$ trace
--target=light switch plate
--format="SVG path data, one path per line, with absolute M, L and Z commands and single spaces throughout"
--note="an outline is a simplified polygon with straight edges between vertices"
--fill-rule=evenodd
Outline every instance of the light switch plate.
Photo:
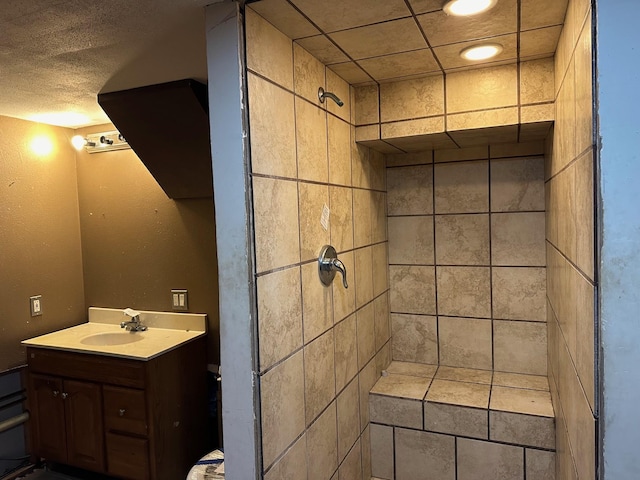
M 30 299 L 30 308 L 31 316 L 33 317 L 42 315 L 42 297 L 41 295 L 37 295 L 35 296 L 31 296 Z
M 171 291 L 172 309 L 175 311 L 188 311 L 188 293 L 186 289 L 172 289 Z

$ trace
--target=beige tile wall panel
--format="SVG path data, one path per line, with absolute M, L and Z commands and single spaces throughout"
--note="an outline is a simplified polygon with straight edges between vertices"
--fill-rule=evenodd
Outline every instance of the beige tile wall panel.
M 522 447 L 512 446 L 462 438 L 457 441 L 457 452 L 458 480 L 492 479 L 497 480 L 524 480 L 524 456 Z
M 556 457 L 555 452 L 553 452 L 531 449 L 525 449 L 526 478 L 529 480 L 555 480 L 556 476 L 556 468 L 555 470 Z
M 331 243 L 338 253 L 353 249 L 353 211 L 352 190 L 348 188 L 330 186 L 329 191 L 330 201 L 329 205 L 330 209 L 330 229 Z
M 389 289 L 388 275 L 388 266 L 389 264 L 387 250 L 387 243 L 381 243 L 372 246 L 372 260 L 373 282 L 373 294 L 375 298 Z
M 531 124 L 548 122 L 552 122 L 555 117 L 555 108 L 554 103 L 550 102 L 545 104 L 521 106 L 520 111 L 520 122 L 523 124 Z
M 438 266 L 436 270 L 438 291 L 438 311 L 439 315 L 485 318 L 491 318 L 491 283 L 489 267 L 447 266 Z
M 385 293 L 374 300 L 374 318 L 375 340 L 376 350 L 378 350 L 384 346 L 389 340 L 391 335 L 391 326 L 388 293 Z
M 553 58 L 545 58 L 545 59 L 522 62 L 520 65 L 520 103 L 526 104 L 555 101 L 554 76 L 554 63 Z
M 489 229 L 489 215 L 439 215 L 435 217 L 436 264 L 441 265 L 488 265 L 490 256 Z M 390 249 L 392 245 L 391 227 L 390 229 Z
M 456 405 L 452 405 L 429 402 L 424 402 L 425 430 L 452 435 L 476 438 L 481 439 L 488 439 L 488 418 L 487 411 L 483 409 L 470 408 L 460 407 Z
M 365 86 L 359 86 L 355 87 L 355 125 L 364 125 L 373 123 L 377 123 L 380 121 L 379 114 L 379 89 L 378 85 L 369 85 Z
M 357 379 L 354 379 L 337 397 L 337 422 L 338 438 L 338 461 L 341 462 L 345 457 L 360 435 L 359 410 L 359 392 Z
M 491 321 L 482 319 L 445 317 L 439 316 L 438 321 L 439 345 L 439 359 L 441 365 L 491 370 L 492 366 L 492 328 Z
M 300 218 L 300 237 L 301 259 L 303 261 L 317 259 L 321 246 L 329 243 L 330 237 L 330 226 L 326 231 L 320 221 L 324 206 L 329 206 L 329 190 L 327 185 L 319 185 L 300 182 L 298 186 L 299 205 L 298 209 Z
M 433 134 L 415 135 L 384 140 L 384 144 L 393 146 L 397 151 L 414 152 L 444 148 L 453 148 L 456 144 L 448 134 L 444 133 L 431 133 Z M 441 121 L 437 118 L 437 122 L 433 122 L 432 119 L 421 119 L 421 120 L 402 122 L 396 122 L 384 125 L 389 129 L 385 130 L 387 134 L 394 131 L 395 126 L 401 126 L 404 128 L 407 124 L 412 127 L 417 126 L 421 128 L 429 129 L 431 125 L 435 123 L 438 129 Z M 379 150 L 381 148 L 375 147 Z
M 372 252 L 371 247 L 368 247 L 355 250 L 355 293 L 356 307 L 359 308 L 373 299 L 373 275 Z
M 399 314 L 391 314 L 392 332 L 392 355 L 394 360 L 430 364 L 438 364 L 438 348 L 437 321 L 436 316 Z
M 379 140 L 380 138 L 380 129 L 379 125 L 370 125 L 368 126 L 360 126 L 355 129 L 355 138 L 356 142 L 363 143 L 363 142 Z
M 307 434 L 308 479 L 319 480 L 324 480 L 330 478 L 333 473 L 337 468 L 337 423 L 336 404 L 334 401 L 309 428 Z
M 350 87 L 348 83 L 334 72 L 328 69 L 326 71 L 326 90 L 333 93 L 339 97 L 343 103 L 341 107 L 331 100 L 325 100 L 326 108 L 328 112 L 333 114 L 347 122 L 351 122 L 351 102 Z
M 447 91 L 446 95 L 447 107 L 447 113 L 479 110 L 490 108 L 513 106 L 518 104 L 517 91 L 517 65 L 508 65 L 504 66 L 454 73 L 447 76 Z
M 361 442 L 358 440 L 349 452 L 342 463 L 339 468 L 338 476 L 335 475 L 331 478 L 339 480 L 346 480 L 353 479 L 358 480 L 363 479 L 362 474 Z
M 318 280 L 318 271 L 317 264 L 315 263 L 306 264 L 301 267 L 302 277 L 302 308 L 304 329 L 303 333 L 304 343 L 307 344 L 333 326 L 333 316 L 332 293 L 331 288 L 323 286 Z M 277 298 L 281 298 L 291 293 L 283 289 Z
M 409 80 L 380 84 L 380 106 L 381 122 L 387 122 L 412 118 L 436 116 L 444 114 L 444 79 L 441 75 Z
M 426 432 L 415 431 L 398 428 L 395 430 L 396 462 L 396 480 L 426 480 L 433 478 L 444 480 L 455 480 L 455 437 Z
M 294 480 L 307 480 L 307 474 L 306 439 L 306 434 L 299 438 L 293 445 L 273 466 L 264 476 L 265 480 L 280 480 L 284 478 Z
M 445 129 L 443 115 L 434 117 L 411 120 L 406 120 L 387 123 L 383 123 L 380 128 L 380 134 L 382 139 L 390 139 L 397 140 L 392 143 L 400 148 L 408 143 L 399 143 L 400 140 L 404 140 L 404 137 L 411 137 L 430 136 L 433 134 L 443 133 Z M 413 140 L 422 143 L 431 139 L 428 137 L 426 138 L 414 138 L 416 139 L 407 138 L 406 140 Z
M 545 146 L 544 141 L 540 141 L 536 142 L 523 142 L 512 144 L 499 144 L 491 146 L 491 159 L 498 159 L 508 157 L 518 157 L 539 155 L 543 155 L 545 152 Z M 540 157 L 537 159 L 544 165 L 544 159 Z
M 447 115 L 447 130 L 451 131 L 464 130 L 470 130 L 489 127 L 493 127 L 509 125 L 513 125 L 518 123 L 518 107 L 509 107 L 506 108 L 487 110 L 457 114 Z
M 371 478 L 372 474 L 371 470 L 372 458 L 370 446 L 371 442 L 370 432 L 370 428 L 368 424 L 367 426 L 362 432 L 360 444 L 361 449 L 362 467 L 362 479 L 365 480 Z
M 301 96 L 323 109 L 325 104 L 320 103 L 318 96 L 318 88 L 321 87 L 325 88 L 325 66 L 303 48 L 299 45 L 294 43 L 293 48 L 294 72 L 294 90 L 296 94 Z
M 394 476 L 394 461 L 393 428 L 388 426 L 372 424 L 370 425 L 371 435 L 371 462 L 372 474 L 377 478 L 387 480 L 393 480 Z
M 343 321 L 337 324 L 334 330 L 335 352 L 335 364 L 336 390 L 340 391 L 358 374 L 357 347 L 356 318 L 355 314 L 348 317 Z
M 422 429 L 422 404 L 421 400 L 401 398 L 375 394 L 371 393 L 369 397 L 368 405 L 371 422 L 380 423 L 416 429 Z
M 530 158 L 511 158 L 503 160 L 491 160 L 491 212 L 519 211 L 543 211 L 545 207 L 544 186 L 544 161 L 540 156 Z M 492 156 L 494 151 L 492 147 Z
M 545 374 L 547 370 L 546 353 L 546 327 L 544 323 L 494 320 L 494 369 L 500 371 L 541 375 Z
M 489 158 L 488 144 L 483 146 L 479 146 L 467 148 L 444 149 L 436 150 L 434 153 L 434 162 L 451 162 L 458 161 L 479 160 L 483 160 Z
M 305 386 L 305 404 L 306 422 L 309 426 L 320 413 L 335 397 L 335 391 L 334 334 L 333 330 L 330 330 L 306 346 L 304 350 L 305 376 L 304 382 Z
M 450 213 L 466 213 L 487 212 L 489 204 L 489 165 L 487 161 L 461 162 L 453 164 L 436 164 L 434 169 L 435 183 L 435 213 L 439 214 Z
M 407 216 L 405 217 L 388 217 L 389 241 L 389 264 L 411 264 L 434 265 L 434 225 L 433 216 Z
M 390 306 L 392 312 L 403 313 L 411 313 L 432 315 L 436 313 L 435 300 L 435 268 L 430 266 L 392 266 L 389 267 L 390 273 Z
M 491 215 L 491 239 L 492 261 L 493 265 L 514 266 L 545 266 L 545 212 L 518 212 L 516 213 L 496 213 Z
M 357 332 L 358 365 L 360 369 L 365 366 L 373 357 L 375 353 L 375 339 L 374 312 L 373 303 L 369 303 L 356 312 Z
M 297 97 L 295 101 L 296 115 L 296 140 L 298 167 L 298 177 L 301 179 L 327 183 L 328 179 L 327 125 L 326 114 L 324 110 Z
M 546 272 L 544 267 L 538 268 L 506 267 L 493 267 L 492 275 L 493 317 L 498 319 L 527 320 L 544 322 L 546 318 Z
M 429 150 L 415 153 L 399 154 L 390 154 L 384 156 L 386 167 L 395 167 L 406 166 L 421 165 L 433 163 L 433 152 Z
M 417 166 L 413 167 L 408 167 L 387 169 L 387 205 L 388 215 L 424 215 L 433 213 L 433 179 L 432 168 L 429 166 Z
M 507 126 L 501 126 L 484 128 L 469 130 L 451 131 L 447 134 L 461 147 L 471 147 L 479 145 L 507 143 L 511 143 L 516 142 L 524 138 L 524 125 L 520 125 L 520 132 L 518 125 L 509 125 Z
M 316 35 L 320 33 L 310 22 L 285 0 L 262 0 L 262 1 L 251 4 L 250 8 L 265 18 L 288 37 L 294 39 Z
M 337 280 L 332 283 L 333 295 L 334 321 L 336 323 L 350 315 L 355 311 L 355 306 L 356 288 L 351 287 L 347 289 L 343 288 L 341 281 Z M 355 278 L 355 256 L 353 252 L 346 253 L 341 253 L 340 258 L 347 270 L 348 274 L 348 281 L 353 282 Z
M 514 413 L 491 410 L 489 414 L 490 434 L 490 439 L 495 441 L 519 444 L 533 447 L 551 449 L 555 449 L 554 424 L 554 419 L 550 417 L 525 415 Z
M 594 172 L 593 168 L 594 158 L 594 152 L 590 150 L 580 157 L 575 165 L 575 198 L 576 252 L 575 261 L 577 265 L 590 279 L 594 279 L 594 262 L 595 252 L 593 231 L 594 231 Z

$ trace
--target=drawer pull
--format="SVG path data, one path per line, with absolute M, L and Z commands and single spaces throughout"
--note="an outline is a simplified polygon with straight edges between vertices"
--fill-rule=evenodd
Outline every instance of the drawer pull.
M 61 395 L 62 399 L 66 399 L 68 397 L 68 393 L 62 393 Z
M 53 397 L 57 397 L 59 393 L 59 391 L 57 390 L 53 390 L 52 393 Z
M 118 411 L 120 417 L 123 417 L 125 414 L 126 410 L 124 409 L 119 409 L 119 413 Z

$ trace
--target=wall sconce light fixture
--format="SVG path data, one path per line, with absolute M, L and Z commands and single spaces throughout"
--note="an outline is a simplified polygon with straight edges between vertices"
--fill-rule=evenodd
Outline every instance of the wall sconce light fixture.
M 88 153 L 97 153 L 130 148 L 129 144 L 123 136 L 117 131 L 105 132 L 88 134 L 84 137 L 77 135 L 73 137 L 71 141 L 76 150 L 80 150 L 84 147 Z

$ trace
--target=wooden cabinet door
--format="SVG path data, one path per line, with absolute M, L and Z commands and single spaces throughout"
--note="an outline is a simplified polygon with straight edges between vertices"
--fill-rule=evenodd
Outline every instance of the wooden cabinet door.
M 67 436 L 67 455 L 69 464 L 93 471 L 104 471 L 105 467 L 104 452 L 104 440 L 102 410 L 102 393 L 100 384 L 70 380 L 64 380 L 66 430 Z
M 42 375 L 32 374 L 29 378 L 29 398 L 34 448 L 34 453 L 39 456 L 55 462 L 67 463 L 67 450 L 65 430 L 65 410 L 63 398 L 63 385 L 61 379 Z

